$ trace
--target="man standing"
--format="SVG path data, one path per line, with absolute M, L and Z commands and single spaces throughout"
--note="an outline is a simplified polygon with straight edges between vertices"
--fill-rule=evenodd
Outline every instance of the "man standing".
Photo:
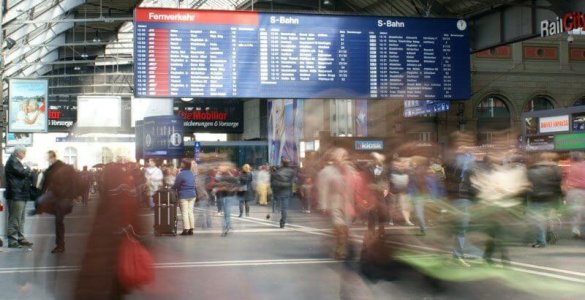
M 88 170 L 88 166 L 83 166 L 83 171 L 82 169 L 80 176 L 81 174 L 82 193 L 82 202 L 85 207 L 88 203 L 90 190 L 91 180 L 92 175 L 91 174 Z
M 285 224 L 287 220 L 287 212 L 290 199 L 292 193 L 293 183 L 296 177 L 296 171 L 290 167 L 290 163 L 288 159 L 284 158 L 281 161 L 282 166 L 274 171 L 271 177 L 271 184 L 275 203 L 280 204 L 281 209 L 281 213 L 280 228 L 284 228 Z M 273 204 L 273 213 L 274 211 L 275 204 Z
M 30 192 L 32 171 L 26 166 L 22 162 L 26 155 L 26 148 L 17 146 L 13 153 L 8 160 L 5 167 L 6 185 L 6 198 L 9 205 L 9 218 L 7 236 L 8 234 L 8 248 L 14 248 L 29 247 L 34 244 L 26 240 L 23 234 L 24 226 L 26 201 L 30 200 Z

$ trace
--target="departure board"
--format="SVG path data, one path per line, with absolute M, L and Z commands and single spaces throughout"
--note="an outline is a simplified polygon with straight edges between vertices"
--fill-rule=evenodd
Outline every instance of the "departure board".
M 134 47 L 135 93 L 137 97 L 262 98 L 353 98 L 435 100 L 467 100 L 470 96 L 470 63 L 469 40 L 466 20 L 451 19 L 386 17 L 268 13 L 247 11 L 215 11 L 136 8 L 135 13 Z

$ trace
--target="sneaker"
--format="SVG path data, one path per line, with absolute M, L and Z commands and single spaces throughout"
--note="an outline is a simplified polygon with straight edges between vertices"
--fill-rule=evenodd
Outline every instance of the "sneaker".
M 18 243 L 23 246 L 28 247 L 34 246 L 32 245 L 34 244 L 25 239 L 21 240 Z
M 394 222 L 393 221 L 389 221 L 388 224 L 390 226 L 394 226 Z
M 219 212 L 218 211 L 217 216 L 224 216 L 223 212 Z
M 543 243 L 534 243 L 536 244 L 532 244 L 532 248 L 544 248 L 547 246 Z
M 57 247 L 55 248 L 50 252 L 54 254 L 64 253 L 65 251 L 64 247 Z

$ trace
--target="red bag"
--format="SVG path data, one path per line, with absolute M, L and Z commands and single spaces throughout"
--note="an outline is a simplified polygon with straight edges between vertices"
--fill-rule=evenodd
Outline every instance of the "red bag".
M 144 246 L 137 240 L 129 236 L 127 236 L 122 242 L 119 253 L 118 272 L 119 281 L 126 290 L 131 290 L 136 289 L 153 282 L 154 280 L 154 262 L 152 256 Z
M 353 178 L 353 183 L 354 199 L 356 206 L 360 211 L 365 212 L 373 209 L 376 203 L 376 198 L 374 194 L 368 185 L 366 178 L 366 174 L 363 172 L 356 172 Z

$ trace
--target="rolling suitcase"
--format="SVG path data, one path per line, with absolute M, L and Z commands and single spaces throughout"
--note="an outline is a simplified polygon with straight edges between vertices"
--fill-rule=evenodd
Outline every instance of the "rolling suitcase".
M 177 236 L 177 206 L 176 197 L 174 191 L 168 190 L 159 190 L 154 195 L 154 201 L 155 205 L 154 209 L 155 213 L 154 232 L 156 236 L 167 235 Z

